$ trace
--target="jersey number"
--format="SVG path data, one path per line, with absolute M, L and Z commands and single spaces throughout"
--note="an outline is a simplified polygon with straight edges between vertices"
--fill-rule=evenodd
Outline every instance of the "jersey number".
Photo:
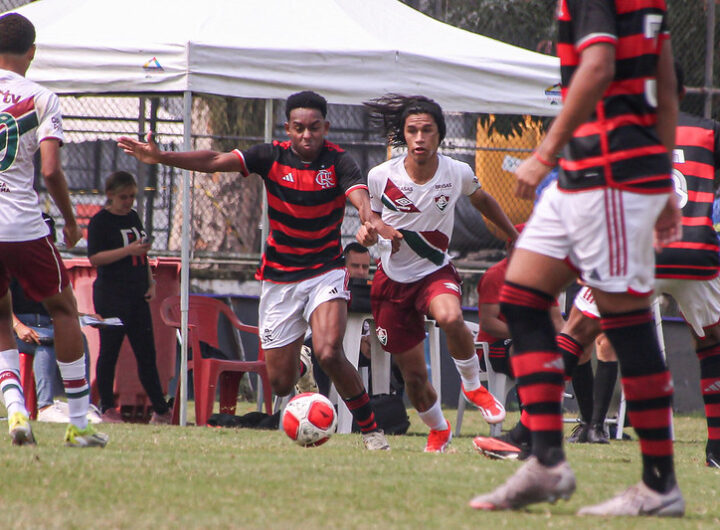
M 11 167 L 15 160 L 17 154 L 19 138 L 19 128 L 16 120 L 10 113 L 0 113 L 0 171 L 4 171 Z

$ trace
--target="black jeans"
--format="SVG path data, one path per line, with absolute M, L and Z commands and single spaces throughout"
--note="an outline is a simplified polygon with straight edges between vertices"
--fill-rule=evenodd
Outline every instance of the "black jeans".
M 150 306 L 143 298 L 144 292 L 139 296 L 126 291 L 120 292 L 115 289 L 107 289 L 95 284 L 93 292 L 94 310 L 104 318 L 119 317 L 125 325 L 121 326 L 108 326 L 100 328 L 100 350 L 96 370 L 96 378 L 103 411 L 115 406 L 113 389 L 116 365 L 124 337 L 127 335 L 137 362 L 138 374 L 141 383 L 151 401 L 153 409 L 157 414 L 164 414 L 169 410 L 162 388 L 156 363 L 156 354 Z

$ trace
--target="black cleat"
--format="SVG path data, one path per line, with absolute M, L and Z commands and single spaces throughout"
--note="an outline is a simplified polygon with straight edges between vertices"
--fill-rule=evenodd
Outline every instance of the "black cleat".
M 586 435 L 586 439 L 587 443 L 604 444 L 609 444 L 609 438 L 607 433 L 602 423 L 597 423 L 591 425 L 587 431 Z
M 589 425 L 583 422 L 579 422 L 573 429 L 567 440 L 568 443 L 588 443 L 588 437 Z

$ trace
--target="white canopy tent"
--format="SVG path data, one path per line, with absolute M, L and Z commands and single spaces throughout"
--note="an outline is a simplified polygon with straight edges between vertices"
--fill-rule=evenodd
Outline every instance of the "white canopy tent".
M 124 0 L 41 0 L 15 10 L 30 19 L 37 29 L 38 54 L 27 76 L 59 94 L 182 93 L 184 97 L 184 148 L 190 149 L 192 92 L 247 98 L 282 99 L 299 90 L 316 90 L 332 103 L 355 104 L 388 92 L 425 95 L 438 101 L 446 111 L 549 115 L 557 113 L 557 99 L 545 93 L 559 81 L 559 63 L 556 58 L 528 51 L 446 25 L 393 0 Z M 183 172 L 182 272 L 181 276 L 182 344 L 181 388 L 186 389 L 187 319 L 189 279 L 189 173 Z M 272 112 L 270 103 L 266 109 L 266 139 L 270 141 Z M 182 401 L 181 420 L 184 425 L 186 414 L 186 396 Z

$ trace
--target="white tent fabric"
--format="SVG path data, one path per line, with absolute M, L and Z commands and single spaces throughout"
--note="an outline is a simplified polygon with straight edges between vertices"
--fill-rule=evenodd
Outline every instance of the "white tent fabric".
M 559 106 L 544 92 L 560 80 L 558 58 L 532 52 L 461 30 L 435 20 L 395 0 L 123 0 L 41 0 L 16 10 L 29 18 L 37 28 L 38 55 L 27 76 L 58 93 L 197 92 L 241 97 L 282 99 L 300 89 L 315 89 L 333 103 L 354 104 L 390 92 L 427 95 L 438 101 L 446 111 L 484 112 L 553 115 Z

